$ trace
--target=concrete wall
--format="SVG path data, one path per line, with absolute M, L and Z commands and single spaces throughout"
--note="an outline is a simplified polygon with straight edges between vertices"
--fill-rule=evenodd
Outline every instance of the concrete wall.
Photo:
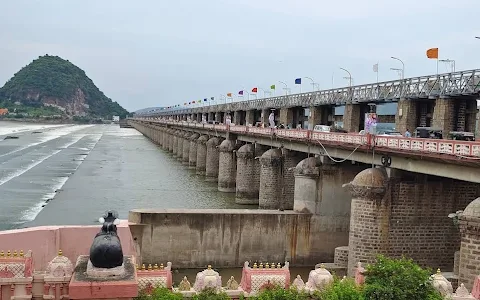
M 182 268 L 191 267 L 203 267 L 210 264 L 220 267 L 241 266 L 246 260 L 275 261 L 288 261 L 294 266 L 312 266 L 320 262 L 333 261 L 334 248 L 348 244 L 348 235 L 349 217 L 329 216 L 315 216 L 308 214 L 300 214 L 288 211 L 223 209 L 209 210 L 202 209 L 194 210 L 180 210 L 176 209 L 152 210 L 132 210 L 129 215 L 130 227 L 134 239 L 140 247 L 142 263 L 152 263 L 162 261 L 171 261 L 174 265 Z

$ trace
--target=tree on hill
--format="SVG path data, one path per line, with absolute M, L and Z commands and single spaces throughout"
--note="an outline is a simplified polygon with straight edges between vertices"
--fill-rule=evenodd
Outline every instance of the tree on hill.
M 95 85 L 91 79 L 87 76 L 83 70 L 68 61 L 56 56 L 45 55 L 40 57 L 18 71 L 0 90 L 0 103 L 7 103 L 11 105 L 16 102 L 20 102 L 22 105 L 30 107 L 49 105 L 57 108 L 69 115 L 85 115 L 96 117 L 111 118 L 112 115 L 118 115 L 123 118 L 128 115 L 128 111 L 112 100 L 104 95 Z

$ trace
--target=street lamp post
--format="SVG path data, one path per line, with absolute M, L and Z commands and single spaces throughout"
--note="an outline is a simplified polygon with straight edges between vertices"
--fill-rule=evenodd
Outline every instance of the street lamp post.
M 278 82 L 282 84 L 286 87 L 284 88 L 285 90 L 286 95 L 285 93 L 286 97 L 288 94 L 288 87 L 286 83 L 282 81 L 280 81 Z
M 312 83 L 312 89 L 313 87 L 312 91 L 315 91 L 315 83 L 313 79 L 309 77 L 303 77 L 312 81 L 311 85 Z
M 395 68 L 390 68 L 390 70 L 394 71 L 398 71 L 397 72 L 399 76 L 400 74 L 401 80 L 403 75 L 402 73 L 403 69 Z
M 341 68 L 340 69 L 348 73 L 349 75 L 350 76 L 346 78 L 349 79 L 349 87 L 352 87 L 352 76 L 350 72 L 344 68 L 339 67 Z
M 403 81 L 404 77 L 404 74 L 405 66 L 404 62 L 400 59 L 396 57 L 392 57 L 394 56 L 390 57 L 395 60 L 397 60 L 401 62 L 402 64 L 402 74 L 401 78 Z
M 451 63 L 452 71 L 453 72 L 455 72 L 455 60 L 447 59 L 443 59 L 438 61 L 446 63 Z

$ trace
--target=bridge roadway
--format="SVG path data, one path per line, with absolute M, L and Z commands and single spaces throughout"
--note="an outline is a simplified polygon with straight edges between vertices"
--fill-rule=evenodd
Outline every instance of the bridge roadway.
M 319 132 L 310 130 L 290 129 L 278 129 L 241 126 L 229 126 L 222 124 L 206 124 L 193 122 L 177 121 L 155 120 L 139 118 L 128 121 L 167 127 L 227 138 L 234 138 L 249 143 L 257 143 L 274 147 L 283 147 L 290 150 L 326 156 L 334 160 L 350 160 L 368 164 L 381 165 L 391 168 L 472 182 L 480 183 L 480 142 L 434 139 L 409 138 L 394 136 L 370 136 L 353 133 Z
M 179 107 L 142 114 L 142 116 L 153 116 L 176 115 L 200 113 L 255 110 L 276 108 L 307 107 L 325 105 L 339 105 L 361 103 L 377 103 L 397 101 L 399 99 L 433 99 L 445 97 L 478 96 L 480 92 L 480 69 L 470 70 L 408 78 L 397 80 L 318 91 L 259 99 L 226 103 L 220 104 L 216 100 L 214 105 L 209 101 L 207 106 L 203 102 L 200 107 Z

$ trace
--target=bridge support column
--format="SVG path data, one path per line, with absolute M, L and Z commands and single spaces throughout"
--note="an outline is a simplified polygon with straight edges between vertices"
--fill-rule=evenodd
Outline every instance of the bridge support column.
M 183 144 L 183 151 L 182 160 L 182 164 L 187 165 L 189 164 L 189 160 L 190 144 L 190 139 L 192 135 L 192 133 L 188 132 L 184 135 Z
M 181 130 L 177 136 L 177 149 L 176 156 L 177 160 L 182 160 L 183 152 L 183 139 L 185 132 L 182 131 Z
M 172 144 L 172 151 L 174 158 L 177 154 L 178 148 L 178 137 L 179 131 L 177 130 L 173 132 L 172 137 L 173 135 Z
M 325 125 L 327 124 L 322 124 L 322 116 L 324 109 L 324 107 L 322 106 L 317 106 L 313 107 L 313 106 L 309 108 L 309 112 L 310 111 L 308 118 L 308 129 L 311 130 L 313 129 L 315 125 Z
M 455 117 L 454 100 L 450 98 L 437 98 L 435 101 L 435 105 L 433 114 L 432 127 L 437 128 L 443 130 L 443 138 L 447 138 L 449 132 L 454 130 L 455 124 Z
M 280 111 L 280 115 L 279 120 L 280 124 L 284 124 L 285 126 L 289 125 L 291 129 L 292 128 L 296 128 L 293 125 L 293 109 L 291 108 L 281 108 Z
M 352 197 L 350 221 L 349 246 L 348 267 L 347 272 L 349 276 L 353 275 L 355 267 L 358 262 L 367 263 L 373 263 L 377 254 L 387 254 L 389 223 L 390 208 L 387 201 L 382 201 L 387 189 L 386 183 L 387 181 L 386 173 L 381 169 L 375 168 L 370 168 L 361 172 L 347 185 L 352 193 Z
M 215 121 L 221 123 L 222 123 L 221 117 L 221 113 L 220 112 L 216 112 L 215 115 Z
M 480 198 L 477 198 L 468 205 L 460 218 L 460 231 L 462 235 L 461 240 L 459 274 L 459 282 L 464 283 L 468 290 L 471 290 L 473 286 L 475 278 L 480 275 Z
M 242 121 L 241 123 L 242 112 L 240 111 L 235 111 L 233 114 L 232 124 L 233 122 L 236 125 L 241 125 Z
M 259 204 L 260 173 L 261 164 L 260 163 L 260 157 L 265 151 L 265 147 L 259 144 L 246 144 L 239 148 L 237 152 L 237 162 L 236 185 L 236 197 L 235 202 L 238 204 Z
M 225 139 L 220 145 L 219 148 L 219 160 L 218 183 L 218 190 L 222 192 L 233 193 L 235 192 L 236 180 L 236 144 L 234 140 Z
M 215 118 L 216 114 L 212 112 L 209 112 L 207 118 L 208 121 L 212 121 L 216 119 Z
M 246 121 L 245 125 L 250 125 L 254 126 L 255 124 L 254 113 L 255 115 L 255 110 L 247 110 L 246 113 Z
M 270 110 L 268 109 L 262 109 L 261 116 L 261 123 L 264 124 L 265 127 L 269 127 L 269 122 L 268 118 L 270 113 Z
M 398 102 L 397 107 L 397 111 L 395 117 L 395 122 L 396 130 L 403 134 L 407 131 L 407 128 L 412 135 L 417 126 L 417 105 L 418 103 L 413 100 L 409 99 L 401 98 Z
M 283 157 L 281 149 L 270 149 L 263 154 L 260 159 L 261 166 L 260 175 L 259 200 L 259 208 L 266 209 L 279 209 L 282 201 L 283 181 Z
M 306 154 L 301 152 L 293 151 L 285 149 L 282 149 L 283 155 L 283 184 L 282 184 L 284 191 L 283 195 L 283 199 L 281 207 L 286 210 L 292 210 L 294 207 L 295 175 L 295 168 L 299 162 L 306 158 Z
M 319 198 L 319 184 L 320 172 L 319 167 L 321 163 L 319 157 L 310 157 L 301 161 L 295 168 L 295 180 L 294 203 L 294 211 L 297 212 L 304 213 L 319 214 L 319 205 L 320 207 Z
M 214 182 L 218 182 L 219 162 L 219 150 L 218 148 L 221 142 L 220 138 L 216 137 L 211 137 L 206 144 L 207 149 L 206 160 L 206 176 L 205 180 L 207 181 Z
M 204 176 L 206 172 L 206 166 L 207 148 L 206 143 L 208 142 L 209 138 L 209 137 L 205 135 L 201 135 L 196 141 L 197 147 L 196 168 L 196 174 Z
M 360 115 L 361 111 L 360 106 L 359 104 L 346 104 L 345 106 L 345 110 L 343 118 L 343 128 L 348 132 L 353 132 L 358 133 L 360 129 Z
M 168 140 L 167 139 L 168 151 L 172 153 L 173 153 L 173 149 L 174 139 L 175 141 L 174 136 L 174 132 L 176 132 L 172 129 L 169 129 Z
M 190 144 L 189 147 L 188 164 L 189 168 L 194 169 L 196 168 L 197 154 L 197 139 L 199 138 L 199 134 L 195 133 L 191 135 L 191 136 L 189 139 Z

